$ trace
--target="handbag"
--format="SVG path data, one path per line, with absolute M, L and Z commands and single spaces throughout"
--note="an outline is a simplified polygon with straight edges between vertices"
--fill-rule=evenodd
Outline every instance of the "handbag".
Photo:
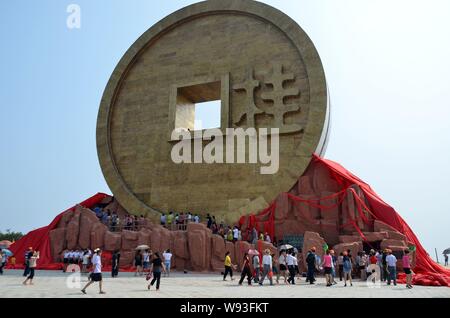
M 272 279 L 273 277 L 273 271 L 271 271 L 273 270 L 269 271 L 268 275 L 269 279 Z
M 153 274 L 154 273 L 150 272 L 148 274 L 147 272 L 146 279 L 147 281 L 153 278 Z

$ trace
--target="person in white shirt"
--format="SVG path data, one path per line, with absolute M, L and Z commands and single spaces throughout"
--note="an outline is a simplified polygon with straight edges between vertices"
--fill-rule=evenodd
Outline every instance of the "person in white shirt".
M 272 257 L 270 254 L 270 250 L 268 249 L 266 249 L 262 260 L 263 268 L 263 273 L 261 281 L 260 279 L 259 285 L 262 286 L 265 278 L 267 276 L 269 279 L 271 287 L 273 285 L 273 281 L 272 262 Z
M 234 242 L 238 241 L 239 235 L 239 229 L 235 226 L 233 230 L 233 240 Z
M 86 294 L 86 288 L 95 282 L 99 282 L 99 293 L 101 294 L 105 294 L 105 293 L 102 288 L 102 272 L 101 255 L 102 251 L 98 248 L 94 250 L 94 253 L 92 257 L 93 270 L 91 274 L 90 275 L 90 280 L 86 285 L 81 291 L 84 294 Z
M 286 262 L 288 267 L 289 273 L 290 274 L 288 279 L 287 282 L 294 285 L 295 283 L 295 275 L 296 273 L 295 268 L 295 264 L 297 260 L 293 251 L 292 253 L 287 255 L 286 258 Z
M 144 252 L 142 256 L 143 262 L 143 270 L 144 272 L 150 268 L 150 255 L 149 250 L 147 250 L 145 251 Z
M 166 276 L 170 276 L 170 270 L 172 254 L 170 250 L 171 249 L 167 249 L 163 254 L 164 263 L 165 267 L 165 271 L 164 275 Z
M 391 283 L 392 280 L 395 287 L 397 285 L 396 272 L 397 258 L 392 254 L 392 250 L 388 250 L 388 255 L 386 256 L 386 260 L 388 273 L 387 284 L 390 285 Z
M 89 260 L 90 256 L 88 255 L 88 251 L 85 251 L 84 256 L 83 254 L 82 265 L 82 273 L 87 273 L 87 269 L 89 264 Z
M 265 237 L 265 241 L 269 243 L 271 243 L 271 239 L 268 233 L 266 233 Z

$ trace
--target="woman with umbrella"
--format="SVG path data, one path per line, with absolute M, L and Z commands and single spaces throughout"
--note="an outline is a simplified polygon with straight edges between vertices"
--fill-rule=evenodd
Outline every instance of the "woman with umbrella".
M 250 259 L 248 253 L 245 253 L 243 259 L 242 266 L 242 270 L 241 277 L 239 283 L 241 286 L 246 275 L 247 277 L 248 285 L 250 286 L 252 285 L 251 280 L 252 282 L 252 275 L 251 270 Z
M 450 254 L 450 248 L 447 249 L 443 251 L 445 266 L 448 266 L 448 254 Z
M 11 251 L 7 249 L 0 249 L 0 275 L 3 275 L 3 268 L 6 266 L 8 258 L 9 257 L 13 255 Z

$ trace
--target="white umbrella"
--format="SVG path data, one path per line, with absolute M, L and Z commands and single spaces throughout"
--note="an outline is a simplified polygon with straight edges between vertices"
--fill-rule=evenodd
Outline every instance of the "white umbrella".
M 281 246 L 280 249 L 281 250 L 288 250 L 293 248 L 293 246 L 289 244 L 285 244 Z
M 136 247 L 136 250 L 146 250 L 151 248 L 147 245 L 140 245 Z
M 249 255 L 252 256 L 261 254 L 256 250 L 254 249 L 250 249 L 248 252 Z

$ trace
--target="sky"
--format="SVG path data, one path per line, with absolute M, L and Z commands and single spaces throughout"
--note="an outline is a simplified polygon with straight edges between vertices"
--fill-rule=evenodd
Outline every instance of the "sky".
M 379 195 L 396 209 L 414 230 L 429 253 L 433 256 L 435 247 L 440 252 L 450 246 L 448 200 L 450 193 L 450 2 L 445 0 L 422 1 L 400 0 L 363 1 L 359 0 L 269 0 L 263 1 L 289 14 L 310 36 L 322 59 L 330 91 L 332 107 L 332 128 L 328 147 L 325 157 L 338 162 L 370 184 Z M 101 0 L 0 1 L 0 150 L 0 231 L 8 229 L 25 232 L 48 224 L 58 213 L 98 192 L 111 193 L 102 175 L 97 156 L 95 139 L 97 114 L 102 93 L 111 73 L 121 57 L 137 38 L 161 18 L 195 1 Z M 82 8 L 80 29 L 68 29 L 66 21 L 69 15 L 67 8 L 72 3 Z

